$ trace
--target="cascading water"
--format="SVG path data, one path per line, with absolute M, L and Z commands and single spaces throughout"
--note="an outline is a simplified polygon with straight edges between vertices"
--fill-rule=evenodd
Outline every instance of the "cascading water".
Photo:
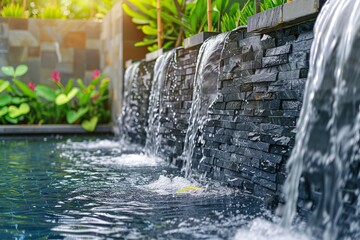
M 360 0 L 329 0 L 325 5 L 317 20 L 315 28 L 315 38 L 312 48 L 310 61 L 311 67 L 305 93 L 304 103 L 299 123 L 296 144 L 288 163 L 290 170 L 285 187 L 286 204 L 284 212 L 283 220 L 286 225 L 290 225 L 296 214 L 296 210 L 299 193 L 299 183 L 305 181 L 311 186 L 309 191 L 310 199 L 315 198 L 312 192 L 316 191 L 322 193 L 319 201 L 315 202 L 315 212 L 313 217 L 314 225 L 322 229 L 322 239 L 339 239 L 343 233 L 343 226 L 339 227 L 339 222 L 343 216 L 345 202 L 353 207 L 350 214 L 359 215 L 358 192 L 358 187 L 354 187 L 350 191 L 346 191 L 352 183 L 358 186 L 360 158 L 359 150 L 360 134 L 360 13 Z M 352 219 L 349 231 L 359 234 L 359 220 Z
M 124 77 L 124 90 L 125 88 L 124 97 L 124 102 L 123 102 L 121 114 L 118 119 L 118 132 L 122 140 L 125 140 L 127 129 L 130 127 L 126 124 L 129 122 L 127 118 L 128 118 L 128 114 L 130 110 L 130 106 L 131 88 L 132 83 L 137 76 L 139 71 L 139 67 L 140 63 L 136 61 L 136 63 L 131 64 L 126 70 Z
M 197 142 L 201 140 L 198 137 L 199 130 L 201 132 L 204 125 L 208 119 L 208 110 L 211 105 L 216 99 L 218 91 L 218 86 L 217 86 L 219 75 L 221 57 L 225 43 L 229 33 L 223 33 L 206 40 L 201 47 L 198 55 L 194 81 L 193 99 L 190 112 L 189 126 L 186 133 L 183 153 L 181 158 L 184 160 L 183 169 L 187 178 L 191 177 L 191 171 L 194 152 L 196 148 Z
M 146 140 L 145 149 L 147 155 L 156 156 L 158 152 L 158 148 L 161 146 L 159 132 L 160 124 L 162 100 L 161 93 L 167 76 L 167 72 L 169 65 L 173 59 L 176 52 L 175 50 L 171 50 L 158 58 L 156 61 L 154 69 L 154 75 L 152 87 L 150 96 L 148 125 L 147 132 L 147 136 Z

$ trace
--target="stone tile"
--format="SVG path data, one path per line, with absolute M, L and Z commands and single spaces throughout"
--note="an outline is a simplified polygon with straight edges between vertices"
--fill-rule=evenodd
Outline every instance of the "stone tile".
M 84 78 L 84 74 L 86 69 L 86 50 L 80 49 L 75 49 L 74 52 L 74 76 L 72 77 L 79 78 Z
M 86 69 L 88 70 L 92 70 L 99 69 L 100 67 L 100 54 L 98 50 L 87 50 L 86 53 Z
M 10 63 L 13 64 L 17 64 L 24 63 L 27 61 L 28 57 L 28 48 L 24 47 L 9 47 L 9 53 L 10 53 L 8 57 Z
M 40 45 L 40 50 L 43 51 L 56 51 L 56 48 L 54 43 L 52 42 L 41 42 Z
M 101 44 L 99 39 L 87 39 L 86 42 L 86 49 L 100 49 L 101 45 Z
M 0 37 L 0 53 L 8 53 L 8 47 L 9 49 L 8 40 L 6 39 L 1 39 Z
M 282 22 L 283 8 L 282 4 L 281 6 L 276 7 L 252 16 L 248 18 L 248 30 L 249 32 L 256 31 L 275 26 L 281 23 Z
M 86 33 L 84 32 L 70 32 L 65 36 L 64 41 L 63 43 L 65 48 L 70 48 L 85 49 L 86 47 Z
M 9 33 L 9 42 L 10 46 L 15 47 L 35 47 L 39 46 L 39 42 L 38 41 L 30 32 L 23 30 L 10 30 Z
M 0 38 L 8 38 L 9 27 L 7 23 L 0 23 Z
M 88 22 L 87 25 L 88 25 L 86 29 L 86 35 L 88 39 L 99 39 L 101 34 L 101 23 L 93 22 Z
M 74 70 L 73 64 L 71 63 L 67 63 L 61 62 L 63 63 L 56 63 L 56 68 L 60 73 L 65 74 L 72 74 Z
M 28 64 L 29 70 L 27 74 L 26 73 L 26 78 L 28 78 L 28 81 L 32 81 L 37 83 L 41 80 L 40 77 L 40 73 L 41 63 L 39 58 L 30 58 L 30 56 L 27 62 L 27 66 Z M 26 80 L 25 78 L 24 80 Z
M 41 54 L 41 66 L 45 68 L 50 68 L 55 69 L 58 61 L 57 56 L 55 51 L 42 51 Z
M 62 48 L 60 49 L 62 60 L 62 62 L 67 63 L 73 63 L 74 61 L 74 49 L 70 48 Z
M 28 49 L 28 53 L 29 57 L 40 57 L 40 47 L 29 47 Z
M 0 66 L 7 66 L 9 65 L 8 60 L 8 54 L 2 53 L 0 53 Z M 0 77 L 5 77 L 5 76 L 2 72 L 1 70 L 0 72 Z
M 28 19 L 16 18 L 9 18 L 8 22 L 9 24 L 9 29 L 12 30 L 27 30 L 28 28 Z

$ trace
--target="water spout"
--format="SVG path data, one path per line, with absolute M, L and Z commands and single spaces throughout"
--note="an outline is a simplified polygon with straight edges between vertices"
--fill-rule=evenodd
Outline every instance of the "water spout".
M 343 212 L 344 200 L 343 191 L 348 181 L 359 176 L 351 171 L 352 164 L 359 163 L 360 119 L 360 50 L 360 0 L 329 0 L 324 7 L 317 20 L 315 28 L 315 37 L 311 51 L 310 64 L 310 71 L 305 92 L 304 102 L 298 126 L 298 132 L 294 149 L 288 163 L 290 171 L 284 188 L 286 199 L 283 221 L 284 225 L 290 225 L 295 217 L 299 193 L 299 183 L 305 181 L 309 186 L 309 200 L 312 202 L 314 191 L 321 192 L 320 201 L 314 201 L 315 209 L 312 221 L 314 225 L 324 230 L 322 235 L 323 239 L 339 239 L 341 234 L 338 223 Z
M 195 74 L 193 96 L 193 101 L 191 106 L 189 126 L 186 134 L 183 153 L 181 157 L 184 160 L 183 169 L 187 178 L 191 177 L 191 171 L 193 163 L 193 157 L 198 141 L 202 141 L 198 137 L 199 131 L 201 131 L 208 119 L 208 109 L 217 98 L 218 90 L 218 86 L 217 86 L 220 70 L 221 57 L 225 43 L 225 41 L 228 37 L 230 33 L 224 33 L 208 39 L 204 42 L 200 49 L 198 56 Z

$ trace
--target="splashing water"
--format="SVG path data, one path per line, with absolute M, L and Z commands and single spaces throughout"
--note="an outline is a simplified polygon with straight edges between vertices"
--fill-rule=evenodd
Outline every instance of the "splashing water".
M 130 103 L 131 93 L 130 89 L 133 82 L 138 76 L 140 63 L 138 62 L 132 64 L 126 69 L 124 79 L 124 89 L 128 89 L 125 92 L 121 115 L 119 117 L 118 122 L 118 131 L 121 139 L 125 141 L 126 137 L 127 130 L 131 127 L 126 124 L 129 122 L 128 117 L 129 119 Z
M 355 179 L 358 181 L 358 174 L 351 169 L 354 164 L 359 164 L 360 118 L 359 106 L 360 102 L 360 50 L 360 0 L 329 0 L 324 7 L 316 22 L 315 31 L 315 37 L 311 51 L 310 66 L 310 71 L 305 93 L 304 103 L 298 127 L 298 132 L 295 147 L 288 163 L 290 173 L 284 188 L 287 201 L 282 222 L 286 225 L 290 225 L 296 214 L 296 208 L 299 195 L 299 184 L 302 178 L 311 185 L 318 185 L 309 190 L 310 198 L 315 198 L 312 193 L 314 189 L 322 194 L 316 205 L 316 209 L 313 217 L 314 225 L 324 230 L 322 235 L 323 239 L 339 239 L 342 230 L 337 226 L 344 209 L 343 190 L 348 182 Z M 353 229 L 358 230 L 359 226 L 358 222 L 352 222 Z
M 162 99 L 161 92 L 163 88 L 167 75 L 167 71 L 169 66 L 171 62 L 174 58 L 176 51 L 172 50 L 157 58 L 154 69 L 154 74 L 153 83 L 150 96 L 148 125 L 147 131 L 147 135 L 145 147 L 146 154 L 149 155 L 156 156 L 158 152 L 158 148 L 161 146 L 160 142 L 161 140 L 159 135 L 160 121 L 162 108 Z
M 229 33 L 223 33 L 206 40 L 201 47 L 198 55 L 194 81 L 193 100 L 190 112 L 190 117 L 189 126 L 187 130 L 182 157 L 184 161 L 183 170 L 187 178 L 191 177 L 191 170 L 193 163 L 193 157 L 197 142 L 198 138 L 198 134 L 202 129 L 208 118 L 208 110 L 211 105 L 216 99 L 218 91 L 217 85 L 219 76 L 221 56 L 224 48 L 225 42 L 229 35 Z

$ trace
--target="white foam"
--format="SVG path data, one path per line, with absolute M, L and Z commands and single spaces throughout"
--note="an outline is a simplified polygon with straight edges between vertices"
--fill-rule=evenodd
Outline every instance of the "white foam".
M 286 229 L 277 224 L 260 218 L 256 218 L 246 227 L 238 230 L 233 240 L 245 240 L 243 239 L 250 240 L 311 240 L 314 239 L 302 233 L 300 233 L 290 229 Z
M 158 158 L 152 157 L 146 156 L 148 155 L 132 154 L 126 154 L 128 155 L 123 155 L 119 157 L 103 157 L 103 159 L 97 159 L 103 164 L 114 164 L 119 166 L 132 167 L 146 167 L 144 166 L 151 167 L 158 166 L 161 162 L 162 160 Z
M 144 188 L 153 192 L 155 192 L 161 195 L 169 195 L 174 194 L 181 189 L 185 187 L 192 186 L 198 186 L 197 182 L 192 182 L 182 177 L 175 177 L 172 179 L 163 175 L 160 175 L 159 179 L 154 182 L 147 185 L 143 186 Z
M 67 140 L 66 144 L 59 144 L 58 147 L 64 149 L 72 149 L 76 150 L 87 149 L 91 150 L 98 149 L 118 149 L 122 146 L 121 145 L 119 141 L 103 140 L 88 141 L 78 142 L 73 142 L 69 139 L 70 140 Z

